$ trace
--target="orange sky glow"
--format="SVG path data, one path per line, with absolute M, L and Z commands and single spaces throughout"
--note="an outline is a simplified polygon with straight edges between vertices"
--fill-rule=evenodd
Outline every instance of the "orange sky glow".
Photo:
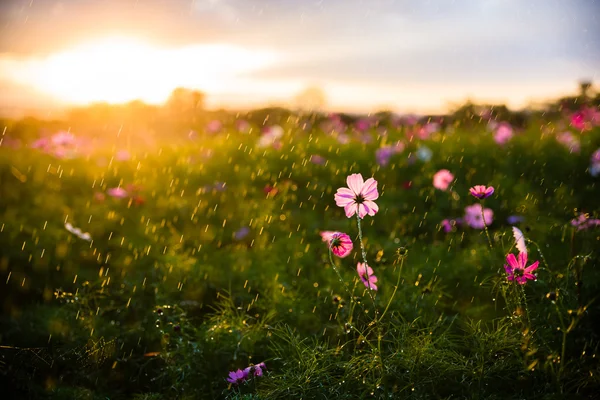
M 399 112 L 441 112 L 468 99 L 481 102 L 504 103 L 514 108 L 576 92 L 579 79 L 595 79 L 600 66 L 600 51 L 593 35 L 600 23 L 587 34 L 586 23 L 593 24 L 588 12 L 560 1 L 554 4 L 543 3 L 514 15 L 518 3 L 512 1 L 484 0 L 476 4 L 465 0 L 456 0 L 452 9 L 412 6 L 404 1 L 373 0 L 370 6 L 356 1 L 317 2 L 310 7 L 287 1 L 194 0 L 165 2 L 150 0 L 145 5 L 135 2 L 56 1 L 49 9 L 45 2 L 11 0 L 1 5 L 3 27 L 0 42 L 0 109 L 37 109 L 65 107 L 99 102 L 120 103 L 139 100 L 152 104 L 161 104 L 177 86 L 206 92 L 208 107 L 249 108 L 270 105 L 293 106 L 295 94 L 310 86 L 321 88 L 326 96 L 328 110 L 367 111 L 387 109 Z M 530 10 L 535 10 L 536 19 L 532 19 Z

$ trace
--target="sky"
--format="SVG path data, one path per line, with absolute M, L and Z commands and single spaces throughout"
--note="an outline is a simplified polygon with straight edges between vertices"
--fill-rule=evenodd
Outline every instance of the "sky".
M 177 85 L 205 91 L 209 107 L 249 108 L 275 104 L 290 105 L 297 94 L 307 87 L 322 88 L 329 109 L 351 111 L 442 112 L 467 100 L 502 103 L 518 109 L 528 104 L 577 92 L 578 80 L 587 79 L 598 83 L 600 68 L 600 0 L 230 0 L 1 0 L 0 5 L 0 110 L 40 110 L 99 101 L 124 102 L 138 98 L 150 103 L 161 103 Z

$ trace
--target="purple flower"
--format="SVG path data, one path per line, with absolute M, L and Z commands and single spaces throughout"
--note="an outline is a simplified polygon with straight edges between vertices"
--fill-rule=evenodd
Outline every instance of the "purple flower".
M 228 382 L 235 385 L 238 385 L 248 379 L 248 372 L 245 370 L 238 369 L 237 371 L 233 371 L 229 372 L 229 375 L 227 379 Z
M 483 185 L 477 185 L 471 188 L 470 189 L 470 194 L 475 197 L 479 199 L 484 199 L 491 196 L 494 192 L 494 188 L 491 186 L 487 187 Z
M 266 366 L 264 362 L 262 362 L 256 365 L 252 365 L 244 369 L 244 373 L 245 373 L 247 377 L 253 376 L 258 377 L 262 377 L 263 375 L 264 369 L 266 369 Z
M 385 146 L 376 150 L 376 159 L 377 163 L 381 166 L 387 166 L 389 163 L 391 156 L 396 153 L 396 150 L 391 146 Z
M 578 217 L 572 220 L 571 221 L 571 225 L 577 228 L 578 232 L 580 230 L 585 230 L 596 226 L 600 226 L 600 219 L 594 219 L 590 218 L 588 214 L 582 213 L 578 216 Z
M 451 221 L 448 219 L 443 219 L 441 223 L 442 229 L 447 233 L 451 232 L 453 228 Z
M 524 217 L 515 215 L 512 215 L 507 218 L 507 222 L 511 225 L 514 225 L 524 221 Z
M 244 226 L 234 233 L 234 238 L 237 240 L 241 240 L 245 238 L 250 232 L 250 228 L 245 226 Z

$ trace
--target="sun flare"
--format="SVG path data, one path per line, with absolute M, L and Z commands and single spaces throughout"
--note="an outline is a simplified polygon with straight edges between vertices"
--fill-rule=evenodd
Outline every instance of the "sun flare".
M 162 48 L 134 38 L 112 37 L 83 43 L 77 46 L 38 59 L 7 59 L 0 64 L 0 71 L 17 83 L 32 87 L 61 101 L 77 104 L 84 104 L 100 101 L 120 103 L 138 99 L 150 103 L 162 103 L 177 86 L 203 90 L 209 93 L 218 93 L 232 90 L 237 76 L 271 64 L 276 59 L 273 53 L 245 49 L 225 44 L 193 45 L 176 48 Z

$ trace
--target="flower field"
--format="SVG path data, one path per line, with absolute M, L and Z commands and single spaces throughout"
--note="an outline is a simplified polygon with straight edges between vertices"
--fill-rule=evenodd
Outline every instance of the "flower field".
M 0 150 L 0 383 L 10 398 L 97 399 L 393 399 L 590 399 L 600 393 L 600 297 L 600 115 L 595 107 L 582 107 L 553 114 L 531 113 L 518 123 L 486 111 L 466 119 L 401 117 L 381 114 L 354 119 L 343 115 L 283 115 L 279 112 L 214 116 L 203 122 L 154 121 L 143 126 L 81 119 L 65 121 L 5 121 Z

